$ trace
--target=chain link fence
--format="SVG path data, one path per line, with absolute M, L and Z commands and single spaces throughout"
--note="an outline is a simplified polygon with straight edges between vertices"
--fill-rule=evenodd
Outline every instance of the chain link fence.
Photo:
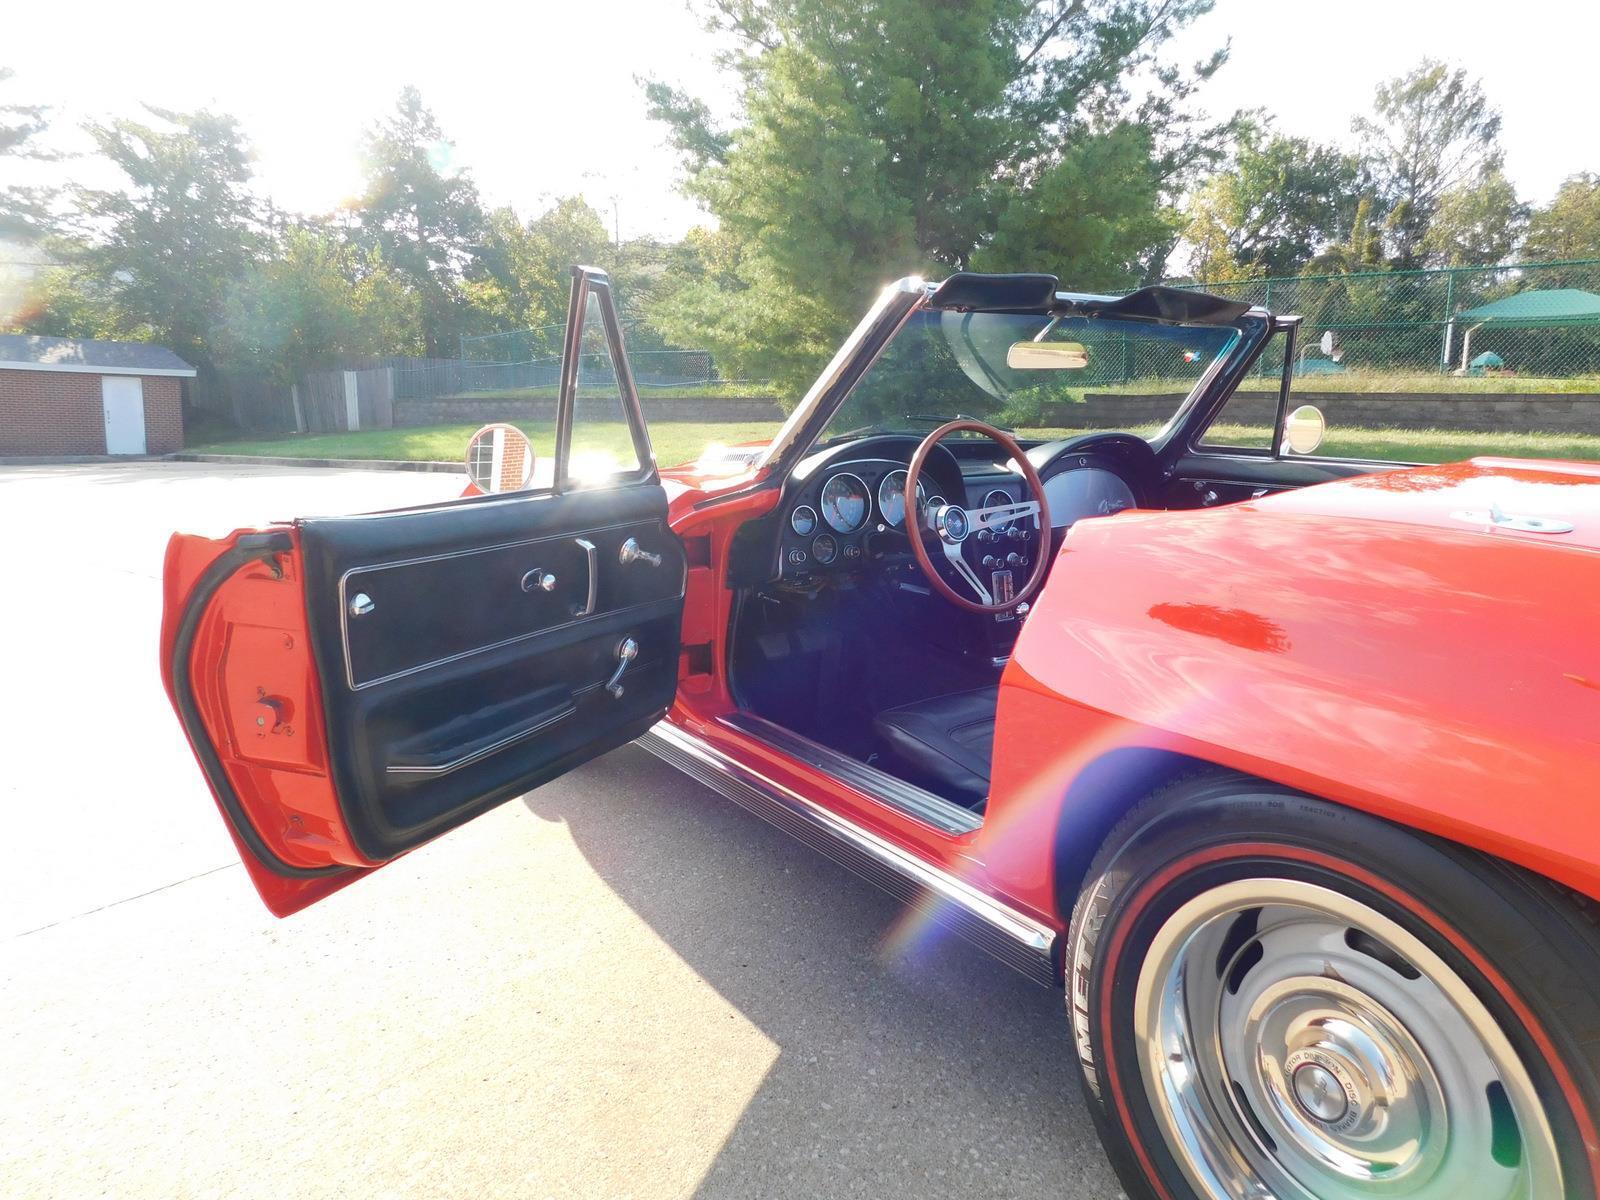
M 472 393 L 554 388 L 558 384 L 565 327 L 558 323 L 539 327 L 460 337 L 460 360 L 444 362 L 397 383 L 397 396 L 417 399 Z M 636 385 L 642 390 L 657 388 L 682 388 L 730 382 L 721 378 L 710 351 L 699 349 L 630 350 L 628 357 Z M 582 387 L 611 390 L 615 383 L 610 359 L 605 353 L 583 354 L 580 370 Z M 640 327 L 638 318 L 623 318 L 625 335 Z
M 1414 271 L 1272 278 L 1223 283 L 1179 284 L 1304 317 L 1296 370 L 1329 390 L 1377 391 L 1412 387 L 1475 386 L 1470 381 L 1514 392 L 1600 392 L 1600 259 Z
M 395 370 L 395 399 L 420 400 L 480 393 L 555 391 L 559 384 L 561 358 L 556 356 L 524 361 L 435 360 Z M 662 350 L 629 353 L 629 362 L 640 390 L 693 387 L 720 382 L 709 350 Z M 615 377 L 608 353 L 582 354 L 579 375 L 583 391 L 616 391 Z

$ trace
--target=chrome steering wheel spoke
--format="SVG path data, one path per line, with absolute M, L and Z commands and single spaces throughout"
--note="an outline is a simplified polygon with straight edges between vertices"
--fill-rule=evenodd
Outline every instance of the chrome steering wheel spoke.
M 981 580 L 964 557 L 960 543 L 941 540 L 946 559 L 963 578 L 981 603 L 988 605 L 994 602 L 989 592 L 984 586 Z
M 974 531 L 982 529 L 1008 525 L 1014 521 L 1032 517 L 1037 528 L 1040 505 L 1037 501 L 1030 500 L 1021 502 L 991 506 L 968 511 L 967 516 Z

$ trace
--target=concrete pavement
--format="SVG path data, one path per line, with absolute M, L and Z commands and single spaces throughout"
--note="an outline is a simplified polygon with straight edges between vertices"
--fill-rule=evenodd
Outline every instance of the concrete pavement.
M 866 885 L 631 746 L 495 811 L 294 919 L 271 919 L 254 896 L 160 690 L 155 653 L 162 544 L 175 526 L 213 532 L 303 512 L 357 511 L 456 494 L 449 476 L 185 463 L 0 469 L 0 506 L 10 534 L 4 583 L 6 689 L 0 689 L 1 800 L 11 821 L 0 851 L 0 1193 L 31 1196 L 823 1196 L 1108 1197 L 1119 1195 L 1076 1094 L 1061 1001 L 961 944 L 904 927 L 897 906 Z

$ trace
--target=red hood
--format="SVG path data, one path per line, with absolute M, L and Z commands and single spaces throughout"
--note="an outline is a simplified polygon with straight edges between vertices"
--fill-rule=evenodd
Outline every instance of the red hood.
M 1256 502 L 1264 509 L 1280 512 L 1395 523 L 1594 550 L 1600 548 L 1600 463 L 1527 460 L 1483 457 L 1456 464 L 1394 470 L 1297 490 Z M 1570 533 L 1527 532 L 1506 526 L 1504 519 L 1535 518 L 1572 525 Z

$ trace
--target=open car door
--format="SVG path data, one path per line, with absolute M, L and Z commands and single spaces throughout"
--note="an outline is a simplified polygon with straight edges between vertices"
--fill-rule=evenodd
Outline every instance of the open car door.
M 675 694 L 685 576 L 684 550 L 667 525 L 667 499 L 657 475 L 605 273 L 575 267 L 560 379 L 553 471 L 526 489 L 395 511 L 304 520 L 216 540 L 175 534 L 165 555 L 162 666 L 167 691 L 250 875 L 268 907 L 279 916 L 295 912 L 445 831 L 640 735 L 664 714 Z M 618 470 L 573 451 L 590 407 L 623 412 L 633 445 Z M 590 478 L 573 474 L 580 459 Z

